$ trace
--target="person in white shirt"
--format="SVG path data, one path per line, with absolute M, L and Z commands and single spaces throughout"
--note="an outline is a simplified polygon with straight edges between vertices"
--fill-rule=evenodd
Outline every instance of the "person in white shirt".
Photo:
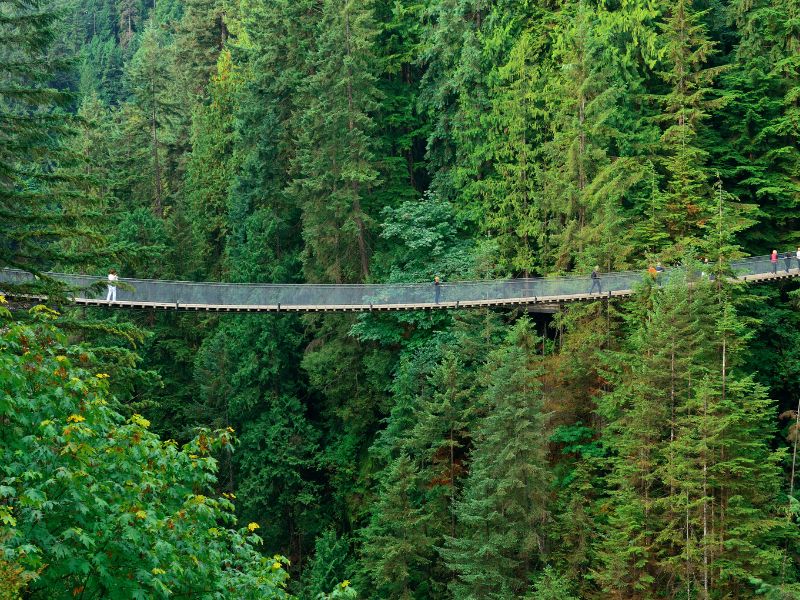
M 798 263 L 798 269 L 800 269 L 800 247 L 798 247 L 796 252 L 796 256 Z
M 116 302 L 116 295 L 117 287 L 113 282 L 117 282 L 118 277 L 115 269 L 110 269 L 108 276 L 109 283 L 106 301 L 112 302 L 110 301 Z

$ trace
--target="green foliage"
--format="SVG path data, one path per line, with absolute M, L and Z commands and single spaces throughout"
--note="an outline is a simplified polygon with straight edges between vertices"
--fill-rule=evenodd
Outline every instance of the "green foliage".
M 233 104 L 237 88 L 238 78 L 232 67 L 229 53 L 224 53 L 220 58 L 218 70 L 209 87 L 210 105 L 199 105 L 195 110 L 192 128 L 192 152 L 186 168 L 186 187 L 187 209 L 185 217 L 192 228 L 191 259 L 184 261 L 187 271 L 197 273 L 207 279 L 219 278 L 223 260 L 228 227 L 227 199 L 233 169 L 231 161 L 233 129 Z
M 480 404 L 486 413 L 475 430 L 470 472 L 464 484 L 464 492 L 456 507 L 457 524 L 446 540 L 443 552 L 446 563 L 456 576 L 449 587 L 455 598 L 506 598 L 522 595 L 527 586 L 528 574 L 537 568 L 544 545 L 545 528 L 549 519 L 548 492 L 550 477 L 546 464 L 545 415 L 542 410 L 542 395 L 536 378 L 541 374 L 535 354 L 538 341 L 527 320 L 520 320 L 509 333 L 509 340 L 489 355 L 486 366 L 487 388 Z
M 376 69 L 373 49 L 375 30 L 371 2 L 351 0 L 324 0 L 322 8 L 318 46 L 309 63 L 310 75 L 303 91 L 303 112 L 299 122 L 299 139 L 292 167 L 298 175 L 292 185 L 292 192 L 300 203 L 303 211 L 304 266 L 308 280 L 340 283 L 366 280 L 370 272 L 370 233 L 373 228 L 368 196 L 370 189 L 378 183 L 378 173 L 375 168 L 372 138 L 375 126 L 373 114 L 377 107 Z
M 328 593 L 321 593 L 317 596 L 317 600 L 354 600 L 358 598 L 358 594 L 354 588 L 350 587 L 350 583 L 348 580 L 344 580 L 334 588 L 332 592 Z
M 301 389 L 299 367 L 289 356 L 282 357 L 279 348 L 299 343 L 301 339 L 293 323 L 278 319 L 225 319 L 216 330 L 204 340 L 194 359 L 195 381 L 202 382 L 195 391 L 196 402 L 185 404 L 187 412 L 172 421 L 187 426 L 198 422 L 220 427 L 233 427 L 240 435 L 242 452 L 236 454 L 223 468 L 225 486 L 240 495 L 240 510 L 246 520 L 259 520 L 268 511 L 271 517 L 261 525 L 272 548 L 291 555 L 310 544 L 309 537 L 320 529 L 319 517 L 315 518 L 321 491 L 316 479 L 320 463 L 320 432 L 308 418 L 306 405 L 297 397 Z
M 711 84 L 722 68 L 706 66 L 714 53 L 715 43 L 709 39 L 707 27 L 703 21 L 705 13 L 696 11 L 689 0 L 678 0 L 670 9 L 660 27 L 662 31 L 664 62 L 660 75 L 669 90 L 660 97 L 662 112 L 656 119 L 662 126 L 661 144 L 663 149 L 662 165 L 665 173 L 666 189 L 653 201 L 657 207 L 655 214 L 673 242 L 685 247 L 701 236 L 705 220 L 714 212 L 706 164 L 708 153 L 702 146 L 698 137 L 708 115 L 722 106 L 722 101 L 713 98 Z
M 148 430 L 149 422 L 137 414 L 125 421 L 113 409 L 114 400 L 108 393 L 107 373 L 93 373 L 92 351 L 79 345 L 67 346 L 64 336 L 48 322 L 48 312 L 36 309 L 40 317 L 30 326 L 6 320 L 0 345 L 0 414 L 5 424 L 2 434 L 2 532 L 0 536 L 5 561 L 24 567 L 23 580 L 31 578 L 26 594 L 33 598 L 70 598 L 83 593 L 111 598 L 165 598 L 175 594 L 198 594 L 208 598 L 235 595 L 242 598 L 287 597 L 283 589 L 286 577 L 282 559 L 267 560 L 258 553 L 257 523 L 237 530 L 231 501 L 214 495 L 217 467 L 213 453 L 228 451 L 235 441 L 228 431 L 201 430 L 191 442 L 182 447 L 171 441 L 163 442 Z
M 382 485 L 368 525 L 362 532 L 363 540 L 363 557 L 361 563 L 364 569 L 364 584 L 358 587 L 373 590 L 371 597 L 379 598 L 386 597 L 406 599 L 415 597 L 415 592 L 425 583 L 422 576 L 433 555 L 432 544 L 434 540 L 430 534 L 432 517 L 422 506 L 424 493 L 420 485 L 419 473 L 414 464 L 407 455 L 402 455 L 388 466 L 382 479 Z
M 345 592 L 349 585 L 336 585 L 347 580 L 343 580 L 346 570 L 350 566 L 348 562 L 349 546 L 348 540 L 345 536 L 337 537 L 335 531 L 329 529 L 318 536 L 315 543 L 314 557 L 304 575 L 304 579 L 302 583 L 302 597 L 314 600 L 320 597 L 325 597 L 325 592 L 332 589 L 342 597 L 346 597 Z
M 0 267 L 14 266 L 39 270 L 56 262 L 74 265 L 96 258 L 104 241 L 102 235 L 88 222 L 97 209 L 97 198 L 86 194 L 77 202 L 81 184 L 76 176 L 58 170 L 59 166 L 76 161 L 65 143 L 73 133 L 74 119 L 64 111 L 72 100 L 72 94 L 53 88 L 51 82 L 65 65 L 64 61 L 51 55 L 55 32 L 56 14 L 49 6 L 36 1 L 3 1 L 0 7 L 0 141 Z M 52 282 L 42 280 L 52 293 L 58 287 Z
M 132 97 L 133 118 L 129 124 L 131 135 L 139 141 L 138 147 L 149 147 L 150 161 L 141 167 L 146 167 L 153 201 L 152 209 L 157 217 L 163 217 L 166 200 L 169 190 L 165 188 L 165 181 L 168 174 L 164 172 L 164 147 L 168 142 L 169 128 L 173 123 L 177 111 L 171 79 L 169 51 L 162 32 L 155 23 L 150 22 L 143 34 L 140 46 L 133 57 L 126 73 L 128 87 Z
M 695 253 L 713 263 L 714 285 L 705 277 L 643 285 L 632 300 L 561 307 L 555 314 L 522 318 L 518 311 L 366 313 L 355 318 L 116 312 L 103 321 L 97 308 L 68 312 L 54 322 L 71 344 L 63 347 L 78 380 L 129 417 L 139 411 L 153 422 L 152 429 L 192 447 L 199 426 L 241 436 L 237 452 L 192 458 L 173 444 L 161 444 L 140 425 L 70 396 L 69 383 L 34 389 L 74 422 L 70 437 L 87 429 L 86 448 L 111 448 L 115 442 L 97 431 L 120 431 L 142 442 L 99 464 L 83 490 L 70 487 L 84 537 L 69 529 L 67 495 L 29 519 L 31 529 L 60 526 L 53 539 L 37 542 L 40 553 L 1 558 L 0 589 L 57 598 L 91 564 L 84 595 L 105 593 L 102 577 L 120 579 L 118 595 L 158 597 L 157 582 L 193 594 L 204 583 L 300 574 L 291 589 L 303 597 L 790 598 L 800 577 L 795 472 L 781 444 L 795 435 L 787 420 L 786 436 L 774 431 L 776 413 L 794 414 L 800 369 L 794 283 L 752 289 L 728 284 L 726 261 L 798 243 L 798 9 L 796 0 L 65 0 L 61 19 L 33 0 L 0 0 L 0 266 L 78 269 L 92 274 L 113 266 L 124 276 L 237 282 L 429 282 L 647 267 Z M 228 498 L 237 495 L 236 511 L 268 540 L 264 555 L 285 554 L 293 563 L 260 561 L 245 531 L 234 531 Z M 177 531 L 157 527 L 194 494 L 204 494 L 206 511 Z M 90 490 L 107 503 L 148 497 L 145 514 L 97 510 Z M 55 456 L 57 445 L 13 458 L 9 465 L 51 456 L 54 469 L 71 454 Z M 132 514 L 136 539 L 107 526 L 119 514 Z M 174 491 L 138 483 L 174 475 Z M 110 557 L 99 550 L 95 538 L 120 551 Z M 177 554 L 172 572 L 154 561 Z M 107 487 L 132 481 L 109 501 Z M 64 58 L 75 55 L 77 70 L 63 71 Z M 9 371 L 33 381 L 42 371 Z M 97 382 L 80 369 L 110 373 Z M 247 597 L 248 592 L 215 591 L 225 597 Z M 101 577 L 98 566 L 120 562 Z
M 537 580 L 534 587 L 534 592 L 530 597 L 539 600 L 577 600 L 570 590 L 569 582 L 557 573 L 551 566 L 547 566 L 543 571 L 541 576 Z
M 776 513 L 778 494 L 778 466 L 782 455 L 770 449 L 773 407 L 763 388 L 737 369 L 745 332 L 723 288 L 717 289 L 705 282 L 690 287 L 681 278 L 675 277 L 653 299 L 653 309 L 633 328 L 629 355 L 607 356 L 606 365 L 615 390 L 603 397 L 599 409 L 609 422 L 604 439 L 608 449 L 609 514 L 598 549 L 603 566 L 595 575 L 607 593 L 658 595 L 663 591 L 658 579 L 667 577 L 675 581 L 672 594 L 681 589 L 719 598 L 753 578 L 774 576 L 782 551 L 769 541 L 783 535 Z

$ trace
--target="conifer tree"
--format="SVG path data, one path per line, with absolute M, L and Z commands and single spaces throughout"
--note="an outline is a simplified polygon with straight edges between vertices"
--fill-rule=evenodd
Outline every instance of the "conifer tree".
M 118 15 L 118 37 L 120 45 L 124 48 L 130 45 L 136 33 L 138 24 L 140 20 L 143 16 L 140 12 L 140 3 L 136 0 L 118 0 L 116 4 L 116 11 Z
M 541 52 L 531 32 L 524 31 L 511 50 L 508 62 L 499 69 L 497 87 L 493 89 L 492 128 L 488 132 L 497 175 L 487 179 L 483 185 L 484 211 L 487 216 L 484 226 L 494 237 L 498 246 L 498 267 L 501 272 L 531 276 L 535 270 L 545 272 L 547 266 L 542 253 L 546 251 L 547 224 L 549 220 L 542 207 L 536 148 L 544 138 L 540 101 L 542 80 L 546 78 L 545 68 L 537 64 Z
M 225 19 L 225 9 L 223 0 L 189 0 L 185 3 L 183 15 L 176 28 L 175 41 L 175 59 L 179 67 L 176 72 L 184 81 L 190 96 L 195 101 L 204 97 L 206 86 L 216 70 L 217 60 L 228 39 L 228 29 Z
M 505 345 L 491 354 L 486 365 L 487 386 L 483 400 L 487 414 L 477 423 L 469 475 L 464 485 L 464 494 L 457 504 L 458 525 L 455 535 L 448 536 L 442 552 L 449 567 L 457 576 L 449 587 L 455 598 L 508 598 L 522 595 L 527 587 L 530 575 L 540 566 L 545 548 L 550 478 L 546 462 L 546 417 L 542 409 L 542 396 L 538 378 L 541 374 L 535 355 L 537 340 L 527 320 L 521 320 L 513 328 Z
M 333 529 L 328 529 L 316 538 L 313 558 L 309 563 L 309 567 L 303 572 L 302 591 L 298 598 L 312 600 L 318 600 L 323 597 L 327 597 L 326 592 L 333 589 L 343 590 L 342 584 L 352 572 L 352 564 L 349 551 L 350 539 L 347 535 L 338 536 Z M 337 598 L 347 597 L 338 594 Z M 344 584 L 345 589 L 348 584 Z M 359 587 L 355 589 L 363 589 Z
M 417 421 L 405 444 L 423 461 L 423 475 L 430 486 L 429 499 L 431 509 L 436 511 L 441 520 L 440 527 L 450 535 L 455 536 L 457 531 L 455 504 L 460 482 L 463 475 L 464 448 L 471 409 L 470 402 L 470 381 L 461 362 L 451 349 L 430 376 L 430 381 L 433 385 L 418 404 Z
M 431 561 L 434 540 L 431 536 L 431 514 L 421 506 L 424 495 L 420 485 L 420 475 L 411 459 L 402 453 L 381 474 L 382 484 L 368 526 L 362 531 L 364 555 L 362 559 L 365 581 L 359 588 L 373 590 L 370 597 L 377 598 L 389 597 L 408 600 L 417 596 L 416 591 L 421 588 L 428 565 Z
M 797 115 L 798 58 L 799 36 L 792 24 L 797 17 L 795 2 L 759 0 L 755 2 L 736 1 L 731 4 L 732 20 L 740 37 L 729 71 L 725 73 L 722 82 L 725 88 L 732 90 L 730 105 L 725 111 L 723 133 L 726 142 L 715 153 L 722 164 L 725 185 L 742 200 L 762 207 L 760 227 L 747 233 L 747 238 L 758 244 L 774 245 L 777 240 L 793 243 L 791 225 L 800 192 L 795 175 L 800 171 L 800 151 L 796 142 L 798 136 Z
M 63 256 L 53 267 L 57 270 L 71 269 L 78 265 L 83 272 L 100 273 L 114 261 L 136 261 L 135 257 L 152 256 L 152 249 L 118 239 L 115 235 L 120 216 L 119 202 L 115 195 L 118 173 L 112 157 L 115 153 L 116 129 L 111 112 L 95 94 L 91 93 L 84 98 L 77 112 L 78 118 L 74 132 L 65 142 L 63 158 L 54 172 L 56 180 L 50 188 L 50 194 L 59 199 L 65 212 L 73 216 L 72 228 L 95 232 L 91 239 L 78 238 L 68 235 L 61 240 Z M 82 257 L 80 265 L 73 264 L 69 257 Z
M 675 440 L 677 413 L 687 401 L 696 356 L 697 336 L 693 329 L 689 300 L 677 280 L 672 279 L 663 294 L 654 293 L 652 314 L 642 314 L 639 318 L 640 325 L 633 337 L 631 350 L 608 361 L 607 377 L 614 385 L 614 390 L 599 401 L 599 412 L 609 423 L 605 430 L 604 441 L 610 453 L 611 471 L 607 479 L 611 487 L 608 527 L 599 546 L 598 555 L 603 564 L 596 577 L 603 590 L 615 597 L 646 595 L 656 581 L 653 546 L 661 524 L 653 505 L 668 484 L 658 480 L 656 467 L 675 460 L 668 443 Z
M 542 573 L 541 577 L 536 581 L 533 592 L 529 597 L 536 600 L 577 600 L 569 588 L 568 582 L 551 567 L 547 566 Z
M 187 162 L 184 193 L 187 207 L 187 218 L 191 225 L 193 242 L 190 247 L 194 258 L 183 266 L 186 273 L 197 272 L 216 275 L 212 279 L 219 279 L 229 227 L 228 196 L 234 168 L 232 161 L 234 125 L 234 102 L 241 80 L 234 68 L 229 53 L 223 52 L 220 56 L 217 74 L 212 78 L 208 92 L 211 102 L 207 105 L 199 105 L 195 108 L 192 126 L 192 152 Z
M 32 0 L 15 0 L 0 3 L 0 147 L 0 267 L 11 266 L 39 271 L 53 267 L 57 261 L 61 265 L 80 264 L 96 259 L 102 237 L 89 216 L 97 209 L 97 197 L 90 196 L 79 201 L 80 187 L 85 185 L 77 172 L 70 174 L 62 168 L 78 161 L 66 143 L 73 134 L 74 120 L 62 110 L 72 101 L 72 95 L 51 88 L 51 82 L 67 64 L 51 55 L 56 15 L 45 4 Z
M 704 223 L 713 212 L 714 207 L 707 166 L 708 152 L 699 137 L 708 118 L 714 110 L 721 106 L 720 98 L 715 99 L 711 84 L 722 68 L 708 65 L 710 59 L 715 53 L 715 43 L 710 39 L 703 19 L 706 13 L 702 11 L 695 11 L 690 0 L 676 0 L 661 23 L 665 60 L 660 76 L 669 89 L 660 97 L 661 112 L 656 119 L 664 128 L 660 140 L 662 156 L 660 161 L 665 174 L 665 187 L 661 201 L 661 211 L 657 218 L 674 243 L 682 245 L 695 243 L 703 234 Z
M 422 50 L 419 59 L 425 67 L 420 89 L 420 107 L 426 114 L 431 125 L 427 140 L 427 163 L 432 176 L 431 188 L 445 201 L 455 202 L 455 182 L 452 172 L 456 154 L 459 150 L 455 140 L 457 115 L 461 104 L 461 98 L 467 95 L 479 72 L 461 66 L 466 39 L 474 49 L 475 8 L 477 3 L 472 0 L 436 0 L 426 4 L 425 25 L 422 32 Z M 458 71 L 467 77 L 462 77 L 455 77 Z
M 323 4 L 317 49 L 311 66 L 312 74 L 303 92 L 303 109 L 298 136 L 298 150 L 293 162 L 297 175 L 292 185 L 292 193 L 298 198 L 303 210 L 304 264 L 309 280 L 340 282 L 364 281 L 370 274 L 370 235 L 372 219 L 369 203 L 369 190 L 379 182 L 375 166 L 372 136 L 375 130 L 373 115 L 377 107 L 376 68 L 374 50 L 375 29 L 371 4 L 352 0 L 326 0 Z
M 127 79 L 137 115 L 141 126 L 149 135 L 150 173 L 153 212 L 157 217 L 162 218 L 169 191 L 165 186 L 167 175 L 164 168 L 166 146 L 168 139 L 168 130 L 174 119 L 177 108 L 174 102 L 174 91 L 170 69 L 170 60 L 163 34 L 155 23 L 151 19 L 142 35 L 141 45 L 133 57 L 127 71 Z
M 417 62 L 417 56 L 421 48 L 422 20 L 425 5 L 418 0 L 401 0 L 395 3 L 375 3 L 375 20 L 378 29 L 375 46 L 378 63 L 381 67 L 376 84 L 381 97 L 377 130 L 376 156 L 382 184 L 376 192 L 376 199 L 381 206 L 398 205 L 405 200 L 417 200 L 426 191 L 428 178 L 424 161 L 424 146 L 427 129 L 426 121 L 417 108 L 420 82 L 423 70 Z
M 752 578 L 774 577 L 780 563 L 780 554 L 770 541 L 779 531 L 776 513 L 778 455 L 769 450 L 772 406 L 763 389 L 737 370 L 737 357 L 746 335 L 725 295 L 725 288 L 701 280 L 691 287 L 675 272 L 663 291 L 655 290 L 652 309 L 641 315 L 631 345 L 631 354 L 622 359 L 607 359 L 614 390 L 602 399 L 600 410 L 609 422 L 604 435 L 609 451 L 609 501 L 612 507 L 597 550 L 603 566 L 593 577 L 611 597 L 695 596 L 703 598 L 736 597 Z M 663 580 L 670 582 L 667 590 L 662 587 Z
M 313 0 L 301 2 L 276 1 L 268 7 L 261 4 L 249 4 L 243 9 L 241 28 L 252 47 L 242 45 L 232 48 L 233 64 L 242 71 L 242 84 L 237 95 L 234 121 L 236 142 L 231 163 L 234 169 L 228 201 L 228 262 L 234 280 L 284 282 L 298 280 L 301 271 L 299 259 L 303 239 L 296 235 L 300 219 L 300 209 L 284 189 L 291 177 L 291 163 L 296 151 L 296 134 L 300 111 L 299 88 L 306 76 L 311 62 L 316 20 Z
M 305 393 L 299 368 L 299 356 L 293 346 L 301 341 L 296 320 L 253 318 L 223 320 L 202 342 L 194 357 L 195 387 L 193 398 L 169 409 L 176 415 L 172 419 L 187 428 L 197 421 L 233 428 L 240 434 L 242 452 L 236 454 L 221 470 L 223 483 L 229 491 L 241 492 L 241 510 L 249 519 L 270 510 L 274 517 L 262 526 L 268 532 L 273 548 L 293 555 L 308 548 L 309 540 L 321 525 L 313 516 L 320 497 L 320 488 L 315 480 L 320 464 L 319 452 L 320 432 L 307 416 L 307 406 L 298 398 Z
M 631 93 L 637 89 L 636 82 L 626 73 L 617 55 L 603 9 L 583 0 L 567 3 L 560 14 L 554 36 L 553 59 L 558 68 L 553 71 L 542 93 L 549 117 L 548 141 L 543 145 L 541 188 L 543 211 L 554 224 L 548 232 L 546 262 L 550 270 L 563 270 L 577 266 L 586 271 L 596 264 L 610 271 L 624 266 L 630 245 L 622 234 L 623 203 L 647 175 L 646 163 L 637 154 L 636 142 L 642 128 L 641 118 L 631 106 Z

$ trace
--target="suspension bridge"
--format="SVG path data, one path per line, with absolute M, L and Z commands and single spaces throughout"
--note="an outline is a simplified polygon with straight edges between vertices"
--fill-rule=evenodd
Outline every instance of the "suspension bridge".
M 104 296 L 90 290 L 93 285 L 107 282 L 104 277 L 59 273 L 46 274 L 68 286 L 70 302 L 80 306 L 98 306 L 114 308 L 238 312 L 357 312 L 464 309 L 468 308 L 526 306 L 531 310 L 549 311 L 560 304 L 591 301 L 630 296 L 646 274 L 641 271 L 599 273 L 599 285 L 593 286 L 591 276 L 570 276 L 454 282 L 441 282 L 437 293 L 434 283 L 356 284 L 270 284 L 199 282 L 121 278 L 115 301 L 106 301 Z M 738 281 L 758 283 L 800 276 L 800 260 L 780 258 L 775 266 L 767 255 L 733 261 L 730 265 L 732 277 Z M 27 271 L 3 268 L 0 272 L 0 294 L 5 283 L 15 290 L 36 283 L 35 277 Z M 48 298 L 33 293 L 24 294 L 24 299 L 42 301 Z M 669 269 L 658 276 L 666 280 L 675 269 Z M 697 272 L 697 277 L 708 277 L 709 273 Z M 16 292 L 7 292 L 10 297 L 21 296 Z

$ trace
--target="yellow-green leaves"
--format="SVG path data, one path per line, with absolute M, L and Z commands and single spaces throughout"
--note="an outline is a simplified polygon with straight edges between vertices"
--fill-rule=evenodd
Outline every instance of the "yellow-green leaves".
M 266 563 L 254 547 L 261 541 L 253 532 L 259 525 L 234 530 L 233 495 L 215 496 L 216 460 L 210 455 L 233 444 L 231 431 L 202 431 L 185 447 L 158 439 L 143 416 L 136 414 L 126 421 L 109 407 L 108 375 L 73 365 L 64 335 L 44 321 L 30 325 L 15 323 L 0 331 L 1 416 L 4 420 L 4 437 L 0 449 L 0 556 L 18 571 L 31 596 L 56 600 L 72 598 L 74 593 L 117 600 L 165 598 L 210 589 L 220 597 L 281 598 L 287 577 L 281 558 Z

